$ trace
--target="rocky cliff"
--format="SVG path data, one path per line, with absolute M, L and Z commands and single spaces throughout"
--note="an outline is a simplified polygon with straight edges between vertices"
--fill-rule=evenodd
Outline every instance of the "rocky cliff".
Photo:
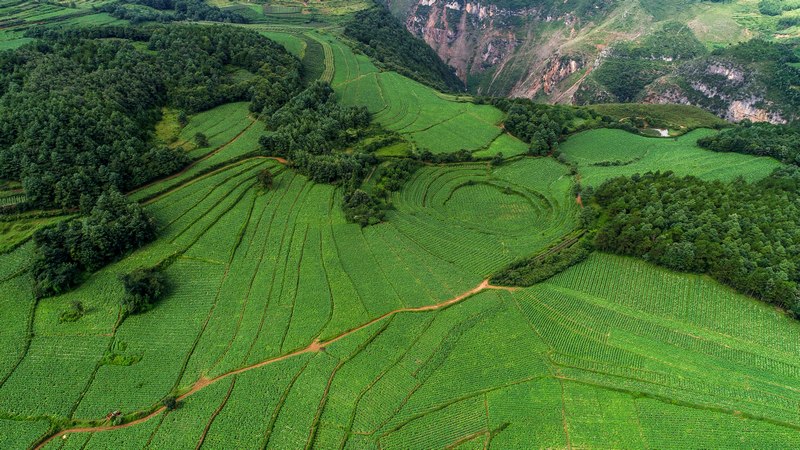
M 413 0 L 408 8 L 404 19 L 409 30 L 426 41 L 474 92 L 502 96 L 544 97 L 556 101 L 569 101 L 568 89 L 562 89 L 562 82 L 585 70 L 597 52 L 597 48 L 590 46 L 586 49 L 572 48 L 573 40 L 594 27 L 593 18 L 602 18 L 615 2 L 609 0 L 567 1 L 555 8 L 552 2 L 532 1 L 520 6 L 509 3 L 483 3 L 466 0 Z
M 788 120 L 786 111 L 792 108 L 781 99 L 772 98 L 757 71 L 770 69 L 732 65 L 724 59 L 712 60 L 697 52 L 697 45 L 704 53 L 716 37 L 708 33 L 702 19 L 692 18 L 691 14 L 705 13 L 719 7 L 717 3 L 700 0 L 685 0 L 685 12 L 677 5 L 641 0 L 483 0 L 387 0 L 391 10 L 404 21 L 408 30 L 425 41 L 448 64 L 453 67 L 471 92 L 485 95 L 523 97 L 551 103 L 578 103 L 636 101 L 658 103 L 680 103 L 697 105 L 735 122 L 745 119 L 778 123 Z M 628 44 L 639 45 L 633 53 L 638 58 L 654 63 L 633 66 L 633 78 L 647 72 L 636 95 L 620 97 L 611 86 L 593 72 L 614 57 L 614 48 Z M 664 32 L 665 24 L 682 26 L 682 33 Z M 744 34 L 730 37 L 736 39 L 753 34 L 744 28 Z M 672 20 L 680 12 L 683 22 Z

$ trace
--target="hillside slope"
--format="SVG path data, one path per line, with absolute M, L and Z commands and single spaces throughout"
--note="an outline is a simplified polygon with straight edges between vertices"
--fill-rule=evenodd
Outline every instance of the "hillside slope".
M 563 2 L 498 0 L 478 3 L 467 0 L 385 0 L 391 11 L 404 20 L 408 29 L 425 40 L 474 92 L 485 95 L 523 97 L 556 103 L 581 103 L 619 101 L 641 101 L 655 103 L 682 103 L 698 105 L 731 120 L 751 119 L 782 122 L 795 118 L 797 103 L 770 92 L 768 76 L 779 70 L 794 71 L 792 86 L 800 85 L 796 55 L 788 60 L 744 61 L 724 52 L 712 54 L 708 53 L 758 37 L 795 46 L 800 35 L 800 11 L 789 1 L 778 15 L 762 14 L 757 2 L 738 0 L 727 2 L 700 0 L 683 0 L 672 2 L 655 2 L 651 0 L 568 0 Z M 643 69 L 647 76 L 630 99 L 620 95 L 595 73 L 610 61 L 613 70 L 635 76 L 643 68 L 613 65 L 625 51 L 618 43 L 638 48 L 647 47 L 655 40 L 672 39 L 676 25 L 684 29 L 674 41 L 694 41 L 700 46 L 689 54 L 681 53 L 685 48 L 662 48 L 660 52 L 634 56 L 640 63 L 661 62 Z M 702 76 L 701 86 L 692 85 L 692 80 Z

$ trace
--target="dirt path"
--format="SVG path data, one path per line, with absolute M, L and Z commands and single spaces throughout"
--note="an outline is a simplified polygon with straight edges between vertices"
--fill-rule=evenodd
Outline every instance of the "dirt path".
M 176 400 L 181 401 L 213 384 L 233 376 L 285 360 L 303 354 L 320 352 L 330 345 L 376 323 L 386 319 L 398 313 L 435 311 L 463 301 L 470 297 L 486 290 L 498 290 L 513 291 L 517 289 L 512 287 L 492 286 L 487 278 L 477 286 L 448 300 L 435 304 L 417 307 L 395 309 L 365 323 L 342 333 L 330 339 L 322 341 L 316 339 L 306 347 L 277 357 L 272 358 L 219 375 L 213 378 L 201 378 L 186 392 L 179 396 Z M 129 427 L 143 423 L 161 414 L 166 408 L 161 406 L 143 417 L 121 425 L 105 425 L 90 427 L 79 427 L 63 430 L 49 437 L 36 446 L 35 450 L 41 449 L 56 438 L 63 438 L 69 434 L 78 433 L 110 431 Z

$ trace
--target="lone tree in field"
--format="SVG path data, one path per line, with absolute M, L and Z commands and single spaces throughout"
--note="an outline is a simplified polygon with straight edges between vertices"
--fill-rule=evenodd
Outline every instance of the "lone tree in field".
M 259 171 L 257 175 L 257 183 L 259 187 L 265 190 L 268 190 L 272 188 L 274 184 L 274 178 L 272 173 L 268 169 L 264 169 Z
M 499 152 L 491 159 L 490 164 L 493 168 L 494 167 L 502 165 L 504 161 L 504 158 L 502 152 Z
M 208 147 L 209 143 L 208 139 L 205 134 L 199 132 L 195 134 L 194 138 L 196 145 L 200 148 Z
M 179 404 L 177 399 L 176 397 L 171 395 L 167 397 L 162 400 L 162 404 L 168 411 L 172 411 L 178 408 Z
M 143 312 L 147 310 L 166 293 L 167 287 L 166 277 L 157 268 L 140 268 L 120 277 L 125 289 L 125 294 L 122 300 L 122 306 L 125 314 L 135 314 Z

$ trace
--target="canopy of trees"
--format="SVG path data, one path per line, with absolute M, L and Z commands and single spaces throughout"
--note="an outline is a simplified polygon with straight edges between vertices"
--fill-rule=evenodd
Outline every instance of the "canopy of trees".
M 385 67 L 443 91 L 464 91 L 464 85 L 451 68 L 440 59 L 434 50 L 423 41 L 410 34 L 402 23 L 392 15 L 384 6 L 378 6 L 358 12 L 344 30 L 345 35 L 357 41 L 359 49 Z
M 166 22 L 186 20 L 234 23 L 247 23 L 248 21 L 245 17 L 235 12 L 222 10 L 215 6 L 210 5 L 202 0 L 120 0 L 116 2 L 108 3 L 99 7 L 99 11 L 107 12 L 114 17 L 128 20 L 133 24 L 145 22 Z
M 732 152 L 762 156 L 769 156 L 789 164 L 800 165 L 800 122 L 787 126 L 764 123 L 752 123 L 748 121 L 744 121 L 736 127 L 699 139 L 697 145 L 710 150 L 720 152 Z
M 800 274 L 800 169 L 790 167 L 777 171 L 771 176 L 757 183 L 749 184 L 741 180 L 728 184 L 717 181 L 709 182 L 693 177 L 678 177 L 671 173 L 650 173 L 609 180 L 596 190 L 593 203 L 601 212 L 595 244 L 598 249 L 626 255 L 638 256 L 655 263 L 677 270 L 705 273 L 743 292 L 789 309 L 797 316 L 800 311 L 800 297 L 797 291 Z
M 299 63 L 278 45 L 254 32 L 232 27 L 173 26 L 126 32 L 118 28 L 107 29 L 106 36 L 145 39 L 149 51 L 141 50 L 129 39 L 104 39 L 102 30 L 42 32 L 40 40 L 15 50 L 0 53 L 0 178 L 21 180 L 31 202 L 39 207 L 90 208 L 98 196 L 109 190 L 124 191 L 176 170 L 187 162 L 182 152 L 152 145 L 151 134 L 161 106 L 171 105 L 191 113 L 231 101 L 252 100 L 253 111 L 271 112 L 281 106 L 299 87 Z M 245 81 L 238 81 L 229 75 L 228 67 L 241 68 L 257 75 Z
M 152 240 L 155 236 L 155 228 L 152 220 L 143 210 L 139 204 L 131 202 L 115 190 L 100 196 L 88 216 L 82 219 L 59 223 L 54 227 L 41 229 L 34 234 L 35 251 L 32 271 L 35 282 L 34 290 L 37 296 L 42 297 L 61 293 L 79 283 L 84 273 L 94 271 L 124 254 Z
M 344 107 L 337 103 L 333 90 L 326 82 L 315 82 L 278 110 L 268 121 L 268 128 L 273 131 L 260 139 L 260 143 L 264 154 L 287 157 L 293 166 L 316 182 L 330 183 L 348 181 L 354 186 L 358 185 L 363 177 L 366 166 L 374 161 L 374 157 L 364 153 L 349 154 L 341 151 L 359 139 L 365 128 L 369 126 L 370 116 L 364 107 Z
M 504 126 L 505 130 L 522 140 L 530 144 L 530 155 L 548 155 L 558 147 L 558 142 L 567 134 L 576 130 L 574 124 L 579 119 L 598 119 L 596 113 L 588 109 L 580 108 L 537 104 L 525 99 L 493 99 L 493 104 L 508 113 Z
M 121 280 L 123 284 L 125 291 L 122 301 L 122 309 L 125 314 L 136 314 L 147 311 L 150 307 L 166 293 L 167 287 L 167 281 L 165 275 L 157 268 L 140 268 L 121 276 Z

